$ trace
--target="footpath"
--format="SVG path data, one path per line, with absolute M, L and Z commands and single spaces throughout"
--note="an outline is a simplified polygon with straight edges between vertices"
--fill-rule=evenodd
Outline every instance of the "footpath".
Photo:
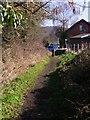
M 48 83 L 47 85 L 49 79 L 49 75 L 54 71 L 59 61 L 59 59 L 57 58 L 52 57 L 50 62 L 47 66 L 46 64 L 46 67 L 42 73 L 38 76 L 36 85 L 35 86 L 32 90 L 28 90 L 28 91 L 25 97 L 24 103 L 21 109 L 19 118 L 16 119 L 19 120 L 33 120 L 46 119 L 50 117 L 52 113 L 51 114 L 51 110 L 48 110 L 47 106 L 48 108 L 47 104 L 46 106 L 49 97 L 50 95 L 50 91 L 48 87 Z

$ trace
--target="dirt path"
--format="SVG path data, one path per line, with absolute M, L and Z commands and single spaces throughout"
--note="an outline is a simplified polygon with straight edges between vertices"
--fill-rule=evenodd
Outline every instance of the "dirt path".
M 21 115 L 19 116 L 18 120 L 33 120 L 44 119 L 49 118 L 50 114 L 51 115 L 49 110 L 48 112 L 48 109 L 46 105 L 46 103 L 48 100 L 48 96 L 50 96 L 49 87 L 48 89 L 47 83 L 49 75 L 52 71 L 54 71 L 56 66 L 58 62 L 58 59 L 56 58 L 51 58 L 51 59 L 50 63 L 49 63 L 41 74 L 41 75 L 38 76 L 36 85 L 35 86 L 33 90 L 32 91 L 28 91 L 27 95 L 25 97 L 25 101 L 23 106 L 22 107 Z

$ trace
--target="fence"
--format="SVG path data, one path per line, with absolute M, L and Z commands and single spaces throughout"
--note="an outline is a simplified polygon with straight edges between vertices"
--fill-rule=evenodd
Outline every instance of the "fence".
M 90 49 L 90 43 L 86 42 L 84 43 L 79 44 L 81 43 L 76 44 L 78 43 L 74 44 L 76 43 L 72 44 L 66 44 L 66 49 L 67 47 L 66 51 L 68 52 L 79 53 L 86 49 Z

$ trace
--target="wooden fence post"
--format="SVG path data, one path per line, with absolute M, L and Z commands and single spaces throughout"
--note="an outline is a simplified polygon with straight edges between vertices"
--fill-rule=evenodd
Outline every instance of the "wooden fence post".
M 78 42 L 77 48 L 78 54 L 80 51 L 80 46 Z
M 87 45 L 88 45 L 86 41 L 85 45 L 85 49 L 87 49 Z
M 74 43 L 73 50 L 75 54 L 75 45 Z
M 83 52 L 84 49 L 84 44 L 82 42 L 81 48 Z

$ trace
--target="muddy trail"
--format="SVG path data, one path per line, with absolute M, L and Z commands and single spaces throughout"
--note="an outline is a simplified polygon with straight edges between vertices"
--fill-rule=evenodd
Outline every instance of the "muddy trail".
M 25 100 L 20 112 L 20 114 L 17 120 L 35 120 L 53 118 L 53 113 L 52 108 L 49 107 L 47 103 L 49 100 L 51 93 L 52 92 L 48 86 L 48 84 L 49 78 L 51 73 L 54 72 L 57 65 L 59 61 L 59 59 L 57 58 L 52 57 L 49 64 L 47 65 L 46 66 L 44 70 L 45 71 L 41 71 L 43 72 L 38 76 L 36 85 L 35 86 L 33 89 L 34 90 L 29 90 L 26 95 L 25 98 Z

